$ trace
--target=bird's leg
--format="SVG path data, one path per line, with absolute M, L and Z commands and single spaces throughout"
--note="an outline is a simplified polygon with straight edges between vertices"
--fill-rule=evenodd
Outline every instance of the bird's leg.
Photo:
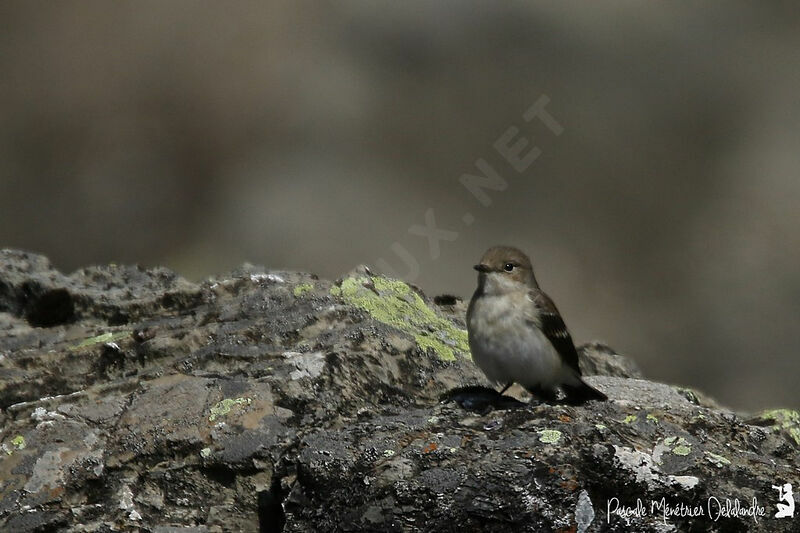
M 513 382 L 509 382 L 499 391 L 499 395 L 503 396 L 502 395 L 513 385 Z

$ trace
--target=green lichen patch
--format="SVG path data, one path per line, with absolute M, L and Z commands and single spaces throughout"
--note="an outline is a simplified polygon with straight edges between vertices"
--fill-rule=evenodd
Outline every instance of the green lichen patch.
M 413 336 L 418 346 L 424 350 L 432 350 L 441 360 L 454 360 L 457 354 L 469 358 L 470 354 L 466 331 L 461 329 L 426 305 L 423 299 L 404 282 L 377 277 L 345 278 L 340 285 L 331 288 L 330 295 L 341 298 L 347 303 L 364 310 L 376 320 Z
M 92 346 L 96 344 L 114 342 L 121 340 L 131 335 L 131 331 L 122 331 L 118 332 L 110 332 L 89 338 L 73 346 L 72 349 L 78 349 Z
M 683 456 L 687 456 L 691 451 L 691 446 L 687 444 L 681 444 L 672 449 L 672 452 L 676 455 Z
M 308 292 L 312 291 L 315 287 L 310 283 L 301 283 L 294 288 L 293 291 L 294 296 L 299 298 Z
M 208 420 L 213 423 L 218 418 L 228 414 L 235 405 L 249 405 L 253 401 L 249 398 L 228 398 L 222 400 L 213 406 L 210 410 L 210 414 Z
M 658 423 L 658 419 L 655 415 L 651 414 L 647 414 L 646 416 L 646 420 L 654 423 Z
M 683 396 L 688 401 L 698 406 L 700 403 L 698 396 L 694 391 L 688 388 L 680 387 L 675 387 L 676 392 Z
M 770 425 L 786 432 L 795 443 L 800 446 L 800 412 L 788 409 L 776 409 L 764 411 L 755 418 L 761 421 L 766 422 Z
M 21 435 L 17 435 L 10 440 L 11 447 L 5 446 L 4 444 L 3 448 L 7 455 L 12 455 L 15 450 L 22 450 L 26 448 L 26 439 Z
M 673 454 L 681 456 L 687 456 L 691 451 L 691 444 L 684 437 L 678 437 L 672 436 L 664 439 L 663 442 L 667 447 L 670 447 Z
M 714 453 L 709 451 L 706 451 L 707 458 L 711 463 L 720 468 L 726 465 L 730 465 L 731 461 L 725 457 Z
M 561 431 L 555 430 L 546 429 L 538 432 L 539 437 L 539 441 L 545 443 L 549 444 L 553 444 L 559 441 L 562 435 Z
M 637 416 L 632 414 L 625 417 L 625 419 L 621 421 L 622 423 L 627 424 L 631 424 L 637 421 L 638 417 Z

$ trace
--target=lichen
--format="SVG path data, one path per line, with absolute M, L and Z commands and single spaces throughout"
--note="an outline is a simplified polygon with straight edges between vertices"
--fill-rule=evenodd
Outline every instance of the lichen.
M 441 360 L 454 360 L 457 354 L 469 359 L 470 355 L 466 331 L 461 329 L 426 305 L 423 299 L 404 282 L 378 277 L 345 278 L 340 285 L 330 288 L 330 295 L 341 298 L 347 303 L 364 310 L 376 320 L 413 336 L 418 346 L 424 350 L 432 350 Z
M 784 431 L 791 437 L 795 444 L 800 445 L 800 412 L 788 409 L 775 409 L 764 411 L 756 417 L 759 419 L 768 422 L 773 426 Z
M 248 405 L 252 402 L 250 398 L 229 398 L 221 400 L 210 409 L 210 414 L 208 419 L 211 423 L 218 418 L 227 415 L 235 405 Z
M 681 444 L 672 449 L 672 452 L 676 455 L 683 456 L 687 456 L 691 451 L 691 446 L 687 444 Z
M 131 335 L 131 331 L 122 331 L 118 332 L 110 332 L 86 339 L 83 341 L 73 346 L 72 349 L 79 349 L 101 343 L 106 343 L 115 342 Z
M 559 441 L 561 437 L 562 433 L 560 431 L 556 430 L 545 429 L 538 432 L 539 437 L 539 441 L 545 443 L 549 444 L 553 444 Z
M 637 416 L 632 414 L 633 415 L 630 415 L 626 416 L 622 423 L 626 424 L 630 424 L 636 421 L 638 417 Z
M 11 439 L 10 443 L 11 447 L 4 444 L 0 447 L 0 449 L 8 455 L 12 455 L 15 450 L 23 450 L 26 446 L 26 441 L 23 435 L 18 435 Z
M 649 421 L 656 423 L 658 423 L 658 419 L 655 415 L 651 414 L 647 414 L 646 416 L 646 420 Z
M 699 405 L 699 399 L 697 394 L 692 390 L 688 388 L 682 387 L 675 387 L 676 392 L 677 392 L 685 398 L 691 403 L 696 404 L 694 405 Z
M 300 297 L 306 293 L 312 291 L 315 287 L 310 283 L 302 283 L 293 288 L 293 293 L 295 297 Z
M 670 447 L 673 454 L 681 456 L 687 456 L 691 451 L 691 444 L 683 437 L 670 436 L 664 439 L 663 442 L 666 446 Z
M 717 467 L 721 468 L 725 465 L 730 465 L 731 461 L 725 457 L 714 453 L 709 451 L 705 451 L 706 455 L 708 456 L 708 460 Z
M 19 450 L 25 449 L 26 445 L 26 441 L 23 435 L 17 435 L 11 440 L 11 444 Z
M 689 490 L 695 487 L 700 481 L 699 477 L 693 476 L 668 476 L 668 479 L 672 482 L 678 485 L 685 490 Z

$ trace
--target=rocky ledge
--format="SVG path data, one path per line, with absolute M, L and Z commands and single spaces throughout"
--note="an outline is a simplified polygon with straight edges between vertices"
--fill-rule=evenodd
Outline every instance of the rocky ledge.
M 611 401 L 577 406 L 511 402 L 496 409 L 468 410 L 469 402 L 441 401 L 460 388 L 487 384 L 470 360 L 460 299 L 449 297 L 428 298 L 417 288 L 360 269 L 334 283 L 306 274 L 245 266 L 225 276 L 194 285 L 167 270 L 114 265 L 86 268 L 65 276 L 42 256 L 7 250 L 0 252 L 0 530 L 5 531 L 545 531 L 797 531 L 799 518 L 775 518 L 778 488 L 789 482 L 800 489 L 800 415 L 783 409 L 745 417 L 722 408 L 698 392 L 641 379 L 630 360 L 597 343 L 581 347 L 581 364 L 591 384 L 607 393 Z

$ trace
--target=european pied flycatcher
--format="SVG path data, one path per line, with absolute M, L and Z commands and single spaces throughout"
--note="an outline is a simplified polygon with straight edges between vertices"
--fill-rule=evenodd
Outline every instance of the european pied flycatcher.
M 565 395 L 565 403 L 576 405 L 589 400 L 607 400 L 606 395 L 585 383 L 578 365 L 578 354 L 563 320 L 552 300 L 541 290 L 535 278 L 529 258 L 520 249 L 504 246 L 497 246 L 489 249 L 474 268 L 479 272 L 477 288 L 470 302 L 467 313 L 468 338 L 473 360 L 491 381 L 506 384 L 499 394 L 503 394 L 515 381 L 539 399 L 555 401 L 557 388 L 561 388 Z

